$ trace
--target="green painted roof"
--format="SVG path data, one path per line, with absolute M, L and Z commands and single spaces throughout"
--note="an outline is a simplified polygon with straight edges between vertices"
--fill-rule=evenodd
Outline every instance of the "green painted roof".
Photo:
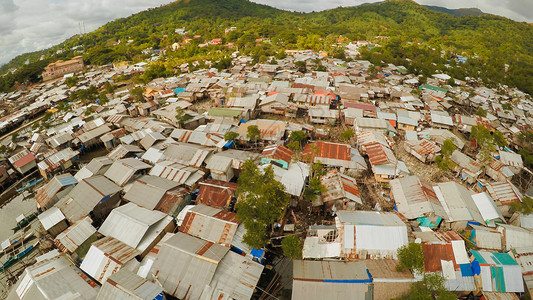
M 242 111 L 238 110 L 229 109 L 219 108 L 213 108 L 209 110 L 208 114 L 212 116 L 220 116 L 235 117 L 239 117 L 242 113 Z
M 419 88 L 423 89 L 427 89 L 439 92 L 443 92 L 446 93 L 449 91 L 446 89 L 442 88 L 427 84 L 424 85 Z

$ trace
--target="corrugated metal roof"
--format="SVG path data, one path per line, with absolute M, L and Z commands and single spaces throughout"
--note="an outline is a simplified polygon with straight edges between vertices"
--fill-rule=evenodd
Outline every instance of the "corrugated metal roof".
M 503 182 L 496 182 L 487 184 L 487 189 L 491 196 L 494 200 L 499 201 L 504 205 L 507 205 L 513 202 L 517 202 L 517 203 L 521 201 L 522 196 L 516 188 L 508 181 Z
M 66 219 L 65 218 L 65 217 L 59 208 L 55 207 L 53 207 L 49 209 L 38 215 L 38 218 L 45 230 L 48 230 L 60 222 Z
M 121 144 L 115 148 L 109 153 L 107 155 L 108 158 L 114 161 L 121 159 L 131 152 L 136 153 L 143 152 L 143 150 L 137 146 L 133 145 L 127 145 Z
M 85 217 L 75 223 L 64 231 L 58 235 L 54 241 L 56 245 L 61 251 L 73 253 L 76 249 L 92 235 L 96 232 L 96 229 L 91 225 L 92 221 L 89 217 Z
M 412 150 L 421 155 L 433 154 L 437 153 L 441 151 L 441 148 L 434 143 L 428 140 L 419 140 L 415 141 L 410 141 L 406 142 L 407 144 Z
M 24 166 L 33 161 L 35 161 L 35 156 L 30 152 L 26 149 L 25 149 L 10 157 L 9 158 L 9 162 L 13 164 L 15 167 L 20 168 L 24 167 Z
M 45 207 L 48 202 L 62 189 L 65 187 L 76 185 L 77 183 L 76 179 L 68 173 L 64 173 L 66 174 L 61 174 L 54 177 L 50 180 L 47 184 L 37 191 L 35 198 L 37 202 L 39 207 Z
M 497 230 L 502 233 L 503 238 L 502 240 L 505 246 L 505 250 L 509 251 L 516 248 L 533 247 L 533 231 L 520 227 L 510 225 L 502 224 L 498 224 Z
M 484 192 L 482 193 L 474 194 L 471 196 L 474 201 L 484 220 L 493 220 L 497 219 L 504 220 L 500 210 L 496 206 L 493 200 L 488 193 Z
M 218 244 L 229 247 L 238 226 L 238 221 L 235 213 L 212 207 L 200 204 L 190 209 L 179 228 L 180 231 Z
M 130 188 L 124 196 L 124 199 L 151 210 L 156 208 L 159 203 L 164 197 L 166 192 L 179 186 L 179 184 L 170 180 L 156 176 L 149 175 L 145 175 L 134 182 Z
M 356 133 L 357 141 L 358 145 L 367 146 L 375 143 L 379 143 L 388 147 L 389 144 L 384 134 L 381 132 L 370 130 L 363 130 Z
M 474 231 L 471 236 L 471 240 L 475 243 L 478 248 L 485 249 L 498 250 L 502 250 L 502 237 L 501 233 L 491 228 L 485 227 L 484 226 L 470 225 Z
M 157 176 L 171 180 L 180 184 L 184 184 L 190 186 L 194 185 L 198 180 L 202 179 L 205 173 L 197 169 L 182 164 L 169 161 L 163 161 L 158 163 L 150 170 L 149 174 L 152 175 Z
M 303 153 L 303 157 L 309 161 L 314 161 L 312 160 L 316 158 L 320 159 L 323 158 L 327 158 L 339 160 L 350 160 L 351 152 L 351 147 L 345 144 L 341 144 L 319 141 L 311 144 L 307 144 L 304 148 Z
M 199 203 L 215 207 L 222 208 L 226 207 L 233 196 L 238 186 L 238 183 L 220 181 L 211 179 L 199 183 L 199 191 L 197 199 L 197 203 Z
M 351 200 L 362 204 L 359 194 L 359 190 L 355 179 L 340 173 L 335 169 L 330 171 L 325 175 L 320 178 L 321 182 L 327 189 L 326 193 L 322 195 L 322 201 L 327 202 L 337 200 L 341 200 L 347 198 Z
M 364 262 L 348 262 L 326 261 L 317 261 L 295 260 L 293 262 L 293 275 L 294 281 L 312 281 L 316 282 L 354 281 L 358 280 L 371 282 L 371 279 L 368 274 L 366 266 Z
M 157 299 L 163 292 L 163 288 L 127 270 L 123 269 L 107 278 L 107 279 L 102 286 L 98 295 L 97 300 L 114 299 L 143 299 L 150 300 Z
M 260 156 L 261 157 L 273 159 L 277 159 L 290 163 L 294 152 L 286 147 L 282 145 L 273 145 L 265 147 Z
M 377 143 L 376 144 L 368 145 L 366 147 L 366 154 L 368 155 L 370 162 L 373 166 L 390 163 L 394 164 L 398 161 L 397 160 L 393 153 L 389 148 Z
M 225 247 L 179 232 L 163 243 L 163 244 L 150 271 L 162 285 L 167 293 L 175 297 L 182 299 L 200 299 L 205 286 L 210 283 L 215 273 L 217 266 L 229 250 L 229 248 Z
M 523 163 L 522 156 L 519 154 L 500 150 L 499 153 L 500 157 L 500 161 L 505 165 L 521 168 L 523 167 Z
M 152 167 L 145 163 L 140 160 L 133 158 L 125 158 L 127 159 L 116 160 L 111 166 L 104 175 L 108 178 L 112 180 L 119 185 L 122 186 L 128 182 L 134 175 L 137 171 L 145 169 L 149 169 Z
M 71 221 L 76 221 L 89 214 L 100 201 L 121 191 L 121 188 L 105 177 L 101 175 L 97 175 L 89 178 L 84 179 L 73 188 L 68 195 L 59 201 L 56 206 L 60 208 L 67 218 Z
M 436 195 L 444 209 L 444 215 L 438 215 L 451 222 L 460 221 L 476 221 L 482 223 L 484 222 L 483 218 L 479 212 L 476 205 L 471 196 L 474 193 L 456 182 L 445 182 L 433 187 Z
M 11 293 L 8 299 L 26 299 L 30 300 L 37 299 L 61 299 L 75 295 L 82 295 L 86 299 L 94 299 L 97 295 L 99 287 L 76 267 L 66 255 L 62 254 L 57 256 L 52 257 L 39 261 L 26 269 L 16 285 L 11 289 Z
M 439 203 L 434 191 L 429 183 L 419 179 L 417 176 L 406 176 L 406 177 L 394 179 L 390 182 L 391 190 L 391 195 L 396 204 L 398 212 L 408 219 L 414 219 L 425 215 L 425 214 L 435 211 L 432 204 Z
M 523 292 L 524 288 L 522 274 L 522 270 L 520 266 L 508 253 L 502 253 L 486 251 L 477 251 L 471 250 L 471 252 L 474 257 L 479 263 L 481 267 L 482 290 L 485 291 L 510 292 Z
M 150 228 L 154 228 L 156 224 L 164 219 L 167 215 L 158 211 L 149 210 L 132 203 L 128 203 L 124 205 L 113 209 L 102 225 L 99 229 L 99 232 L 106 236 L 111 236 L 124 243 L 134 248 L 138 248 L 142 240 L 148 235 Z M 141 252 L 146 249 L 139 249 Z
M 103 125 L 96 128 L 86 132 L 82 134 L 77 137 L 82 143 L 85 143 L 93 139 L 95 139 L 101 136 L 106 133 L 111 131 L 111 130 L 108 125 Z
M 220 262 L 215 272 L 214 276 L 209 285 L 209 289 L 202 294 L 203 299 L 221 299 L 221 297 L 232 299 L 251 299 L 264 267 L 260 264 L 255 262 L 246 257 L 231 251 L 229 251 Z
M 112 237 L 105 237 L 97 241 L 92 244 L 80 267 L 86 273 L 99 282 L 102 283 L 110 276 L 118 271 L 122 266 L 136 257 L 140 252 L 134 248 L 131 247 Z
M 79 151 L 75 151 L 70 148 L 66 148 L 64 149 L 45 158 L 45 159 L 38 163 L 39 169 L 47 171 L 50 171 L 60 167 L 63 164 L 68 161 L 72 159 L 79 154 Z

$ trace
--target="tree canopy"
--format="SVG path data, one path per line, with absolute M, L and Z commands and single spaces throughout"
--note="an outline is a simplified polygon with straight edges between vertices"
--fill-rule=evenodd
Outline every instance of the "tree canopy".
M 268 240 L 267 233 L 272 224 L 277 221 L 282 217 L 285 208 L 289 203 L 289 197 L 285 192 L 285 186 L 275 179 L 273 170 L 271 166 L 266 167 L 262 172 L 252 160 L 247 160 L 242 167 L 242 172 L 238 180 L 239 186 L 236 192 L 239 200 L 236 206 L 238 220 L 243 223 L 247 231 L 244 237 L 244 242 L 254 248 L 261 248 L 267 245 Z

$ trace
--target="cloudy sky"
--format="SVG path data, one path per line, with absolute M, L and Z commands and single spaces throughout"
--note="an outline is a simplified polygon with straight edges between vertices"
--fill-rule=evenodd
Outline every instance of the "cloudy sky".
M 11 59 L 22 53 L 44 49 L 59 43 L 80 31 L 78 23 L 83 22 L 85 31 L 89 32 L 116 18 L 128 16 L 150 7 L 156 7 L 173 1 L 171 0 L 0 0 L 0 65 L 6 63 Z M 473 0 L 469 1 L 461 0 L 448 0 L 444 5 L 442 0 L 417 0 L 420 4 L 445 6 L 449 8 L 477 7 L 485 12 L 502 15 L 518 21 L 524 21 L 533 22 L 533 0 Z M 367 2 L 377 2 L 372 0 L 254 0 L 254 2 L 261 3 L 284 9 L 309 12 L 342 6 L 352 6 Z

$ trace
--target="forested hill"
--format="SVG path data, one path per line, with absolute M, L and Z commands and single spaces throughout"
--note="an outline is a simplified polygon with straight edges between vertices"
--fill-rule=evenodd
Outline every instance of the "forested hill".
M 480 16 L 485 14 L 484 12 L 477 8 L 468 8 L 450 9 L 438 6 L 433 6 L 425 5 L 427 8 L 435 11 L 442 12 L 456 16 L 460 17 L 463 16 Z
M 338 57 L 343 57 L 340 48 L 332 48 L 343 35 L 345 43 L 355 40 L 376 40 L 377 35 L 391 37 L 380 41 L 381 47 L 363 53 L 363 57 L 378 65 L 382 62 L 400 64 L 408 67 L 411 72 L 428 75 L 439 70 L 458 78 L 471 77 L 481 77 L 487 84 L 495 86 L 500 83 L 518 87 L 526 92 L 533 93 L 533 26 L 492 15 L 458 17 L 450 14 L 431 10 L 410 0 L 389 0 L 384 2 L 353 7 L 342 7 L 321 12 L 305 13 L 289 12 L 243 0 L 181 0 L 158 8 L 147 10 L 129 17 L 115 20 L 88 34 L 73 37 L 59 45 L 47 50 L 19 56 L 0 70 L 4 71 L 14 67 L 20 68 L 17 72 L 0 78 L 0 90 L 4 91 L 13 88 L 13 82 L 36 81 L 38 72 L 50 61 L 72 57 L 82 51 L 86 63 L 99 65 L 121 61 L 139 61 L 149 57 L 141 51 L 150 47 L 154 49 L 168 49 L 176 42 L 181 42 L 185 37 L 176 33 L 175 29 L 186 27 L 186 37 L 200 36 L 176 51 L 167 51 L 165 67 L 171 74 L 177 65 L 188 61 L 200 59 L 219 60 L 238 48 L 241 53 L 251 55 L 259 61 L 283 53 L 285 49 L 302 49 L 325 50 Z M 197 47 L 199 43 L 222 37 L 224 45 L 230 43 L 236 46 L 232 49 L 222 46 Z M 454 59 L 458 54 L 469 59 L 465 64 L 457 64 Z M 269 42 L 259 43 L 255 41 L 259 38 L 270 38 Z M 33 63 L 20 67 L 27 58 Z M 226 33 L 225 29 L 236 26 L 236 30 Z M 37 61 L 42 54 L 47 58 L 43 61 Z

